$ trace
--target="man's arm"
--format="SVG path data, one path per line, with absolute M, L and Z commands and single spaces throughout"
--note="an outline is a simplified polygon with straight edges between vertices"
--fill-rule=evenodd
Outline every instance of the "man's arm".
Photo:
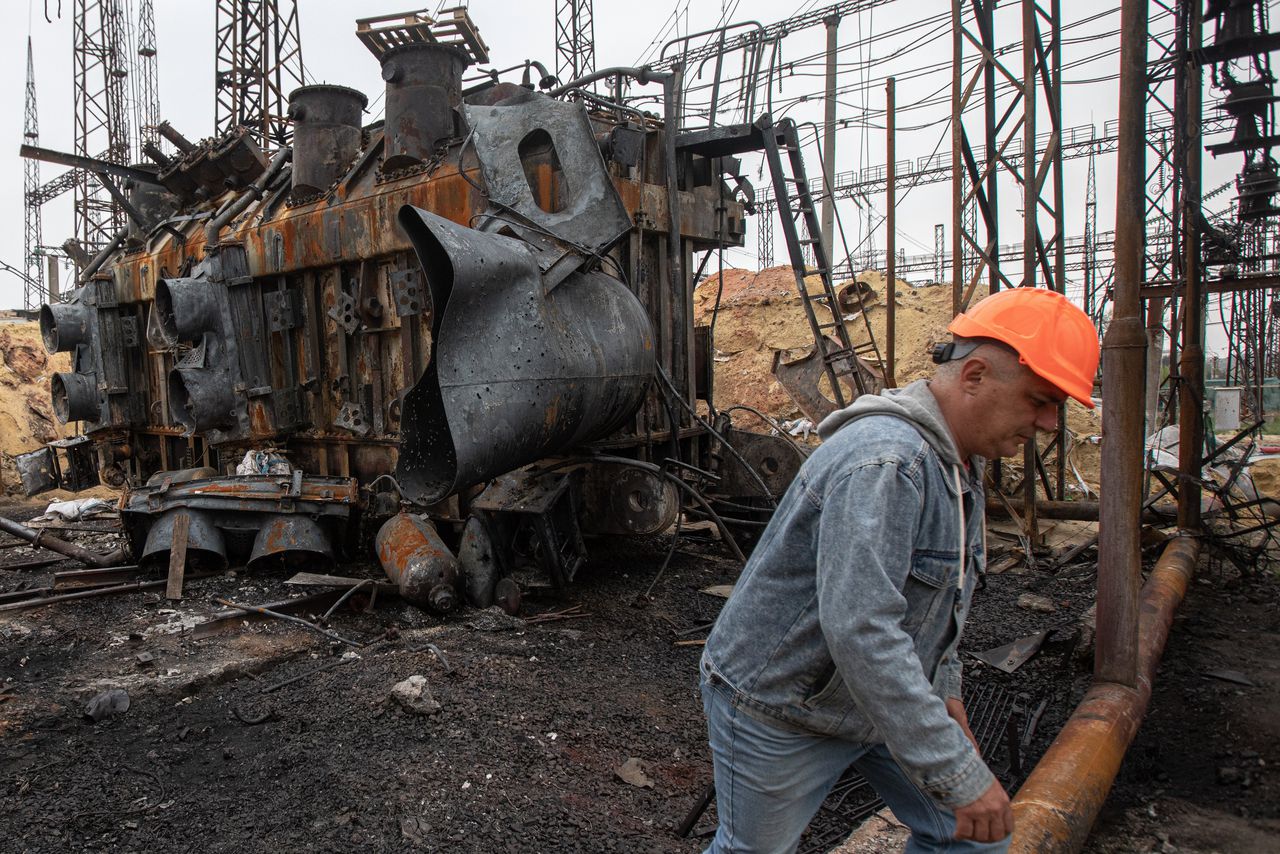
M 902 592 L 911 563 L 922 498 L 918 488 L 894 461 L 861 464 L 832 485 L 822 498 L 817 565 L 819 619 L 828 648 L 856 705 L 878 730 L 893 755 L 924 789 L 952 808 L 973 803 L 983 797 L 995 779 L 932 687 L 916 654 L 913 638 L 900 628 L 908 606 Z
M 1007 793 L 998 781 L 994 781 L 987 791 L 973 803 L 955 808 L 956 824 L 956 838 L 984 842 L 993 842 L 1004 838 L 1012 832 L 1013 820 L 1010 803 Z M 958 724 L 980 755 L 981 749 L 968 723 L 966 711 L 962 700 L 955 697 L 948 697 L 945 702 L 948 714 Z

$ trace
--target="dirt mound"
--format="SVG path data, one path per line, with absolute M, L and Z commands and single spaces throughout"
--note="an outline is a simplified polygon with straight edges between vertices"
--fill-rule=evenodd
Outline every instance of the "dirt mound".
M 20 483 L 13 461 L 15 455 L 38 449 L 47 442 L 76 434 L 74 430 L 58 421 L 52 409 L 49 393 L 49 377 L 53 372 L 70 370 L 70 355 L 63 353 L 47 356 L 37 322 L 5 324 L 0 330 L 0 352 L 3 356 L 3 363 L 0 367 L 0 489 L 9 494 L 21 492 Z
M 735 404 L 747 404 L 781 420 L 802 417 L 798 408 L 772 374 L 775 355 L 798 356 L 812 346 L 813 339 L 790 267 L 782 266 L 756 272 L 738 269 L 726 270 L 714 329 L 715 405 L 722 409 Z M 898 387 L 932 374 L 932 345 L 949 339 L 946 328 L 953 315 L 950 283 L 917 287 L 899 279 L 895 291 L 895 377 Z M 1068 403 L 1068 488 L 1073 495 L 1097 494 L 1100 478 L 1100 410 L 1088 410 L 1073 401 Z M 884 354 L 887 316 L 885 279 L 879 271 L 863 271 L 856 280 L 870 290 L 864 292 L 865 320 L 856 308 L 845 312 L 846 329 L 855 345 L 868 341 L 868 328 Z M 709 324 L 716 301 L 719 277 L 709 277 L 694 293 L 695 323 Z M 1020 462 L 1011 460 L 1006 471 L 1015 480 L 1020 478 Z M 805 282 L 811 293 L 822 286 L 816 275 Z M 841 281 L 836 289 L 839 294 L 851 283 Z M 985 296 L 985 287 L 975 292 L 975 299 Z
M 757 272 L 738 269 L 724 271 L 722 292 L 718 275 L 707 278 L 694 293 L 695 324 L 710 324 L 719 292 L 719 307 L 715 314 L 715 403 L 720 409 L 735 404 L 748 404 L 782 420 L 799 417 L 801 412 L 771 374 L 776 353 L 797 357 L 814 343 L 790 266 L 779 266 Z M 950 284 L 916 287 L 899 280 L 896 289 L 896 378 L 899 386 L 930 374 L 929 352 L 932 345 L 946 336 L 946 325 L 952 319 Z M 865 319 L 854 303 L 847 303 L 844 315 L 846 328 L 854 345 L 866 343 L 872 335 L 883 350 L 885 343 L 885 282 L 879 271 L 865 271 L 856 277 L 864 288 Z M 820 279 L 812 275 L 805 284 L 811 294 L 821 288 Z M 852 282 L 839 282 L 835 290 L 841 294 Z

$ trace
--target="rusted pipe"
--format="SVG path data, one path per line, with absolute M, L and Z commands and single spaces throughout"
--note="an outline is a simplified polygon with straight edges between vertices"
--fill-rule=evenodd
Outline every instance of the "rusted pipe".
M 127 237 L 127 228 L 118 231 L 107 245 L 98 252 L 78 275 L 76 281 L 77 286 L 84 284 L 97 272 L 120 246 Z
M 206 227 L 206 244 L 211 247 L 218 243 L 218 236 L 222 228 L 249 207 L 252 202 L 261 197 L 265 189 L 292 157 L 292 148 L 283 148 L 272 159 L 264 173 L 240 194 L 224 205 Z
M 1037 516 L 1048 519 L 1086 521 L 1098 521 L 1100 516 L 1101 503 L 1096 501 L 1053 501 L 1041 500 L 1036 502 Z M 1176 513 L 1176 506 L 1170 502 L 1163 502 L 1150 507 L 1144 507 L 1139 518 L 1142 524 L 1155 524 L 1170 523 Z M 987 513 L 990 518 L 997 518 L 1006 511 L 1005 504 L 997 502 L 987 502 Z M 1021 515 L 1023 511 L 1023 501 L 1019 498 L 1007 498 L 1008 506 Z
M 1144 418 L 1142 407 L 1147 339 L 1140 312 L 1140 287 L 1144 278 L 1145 182 L 1146 2 L 1127 0 L 1122 5 L 1121 31 L 1122 37 L 1119 121 L 1113 319 L 1102 342 L 1104 440 L 1102 444 L 1095 661 L 1095 679 L 1133 686 L 1137 677 L 1138 594 L 1141 583 L 1140 513 L 1144 498 L 1142 477 Z
M 1134 687 L 1097 680 L 1013 800 L 1015 827 L 1010 854 L 1064 854 L 1081 850 L 1147 709 L 1152 687 L 1176 609 L 1184 597 L 1199 555 L 1199 540 L 1182 535 L 1169 543 L 1142 590 L 1138 650 L 1138 678 Z
M 19 538 L 35 546 L 47 549 L 91 566 L 103 568 L 119 566 L 125 558 L 123 551 L 118 549 L 104 555 L 55 537 L 42 530 L 38 531 L 0 515 L 0 530 Z

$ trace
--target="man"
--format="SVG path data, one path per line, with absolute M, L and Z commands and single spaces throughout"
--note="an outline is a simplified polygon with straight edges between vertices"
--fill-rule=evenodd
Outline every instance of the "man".
M 983 474 L 985 458 L 1013 455 L 1040 430 L 1056 428 L 1058 407 L 1069 396 L 1088 406 L 1099 357 L 1097 333 L 1086 315 L 1056 292 L 1021 287 L 996 293 L 952 320 L 953 342 L 934 353 L 939 366 L 932 379 L 864 398 L 826 418 L 818 428 L 825 441 L 801 468 L 753 553 L 708 640 L 701 664 L 702 690 L 714 763 L 719 829 L 708 852 L 790 852 L 838 776 L 853 764 L 912 832 L 907 851 L 1006 851 L 1013 824 L 1008 795 L 980 757 L 962 705 L 958 645 L 977 576 L 985 568 Z

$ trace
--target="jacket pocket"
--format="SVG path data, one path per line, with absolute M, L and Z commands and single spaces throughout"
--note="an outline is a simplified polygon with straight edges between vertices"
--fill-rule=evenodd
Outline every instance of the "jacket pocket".
M 844 685 L 839 669 L 833 663 L 823 673 L 815 683 L 817 691 L 803 700 L 803 706 L 811 710 L 830 699 L 837 690 L 843 689 Z
M 948 598 L 944 593 L 954 586 L 958 576 L 959 557 L 958 553 L 936 552 L 917 552 L 913 557 L 909 575 L 903 593 L 907 601 L 907 609 L 903 625 L 906 631 L 914 635 L 917 629 L 932 619 L 943 601 Z

